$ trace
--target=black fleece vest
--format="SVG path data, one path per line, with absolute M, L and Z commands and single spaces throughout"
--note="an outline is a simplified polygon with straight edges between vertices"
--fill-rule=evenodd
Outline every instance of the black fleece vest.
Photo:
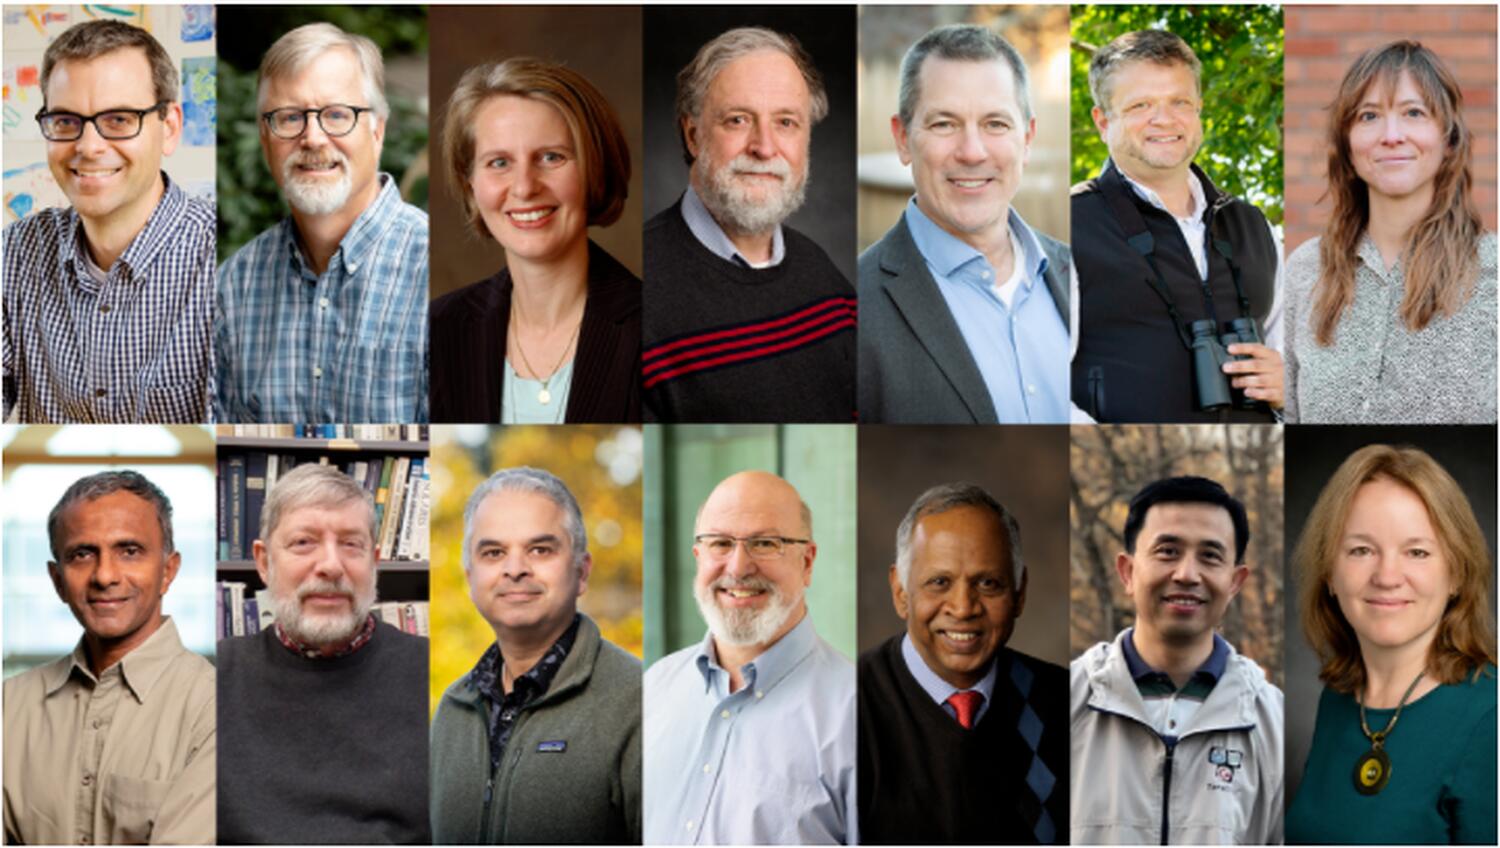
M 1242 315 L 1230 263 L 1213 242 L 1226 241 L 1240 274 L 1240 285 L 1262 332 L 1274 299 L 1278 253 L 1263 216 L 1254 206 L 1218 191 L 1195 165 L 1192 173 L 1203 182 L 1209 279 L 1202 280 L 1188 245 L 1172 216 L 1139 198 L 1111 162 L 1099 177 L 1075 187 L 1072 194 L 1072 250 L 1079 280 L 1079 345 L 1072 367 L 1072 397 L 1075 404 L 1101 422 L 1271 422 L 1268 409 L 1201 412 L 1195 408 L 1192 356 L 1155 287 L 1156 276 L 1145 257 L 1129 240 L 1128 224 L 1121 221 L 1111 205 L 1123 201 L 1137 209 L 1153 244 L 1152 256 L 1183 324 L 1210 317 L 1220 326 Z

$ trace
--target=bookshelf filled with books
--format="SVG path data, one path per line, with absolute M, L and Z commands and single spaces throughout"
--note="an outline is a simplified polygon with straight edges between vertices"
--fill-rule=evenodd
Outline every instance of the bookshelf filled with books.
M 335 467 L 368 489 L 375 504 L 377 586 L 380 600 L 373 610 L 386 622 L 413 634 L 426 635 L 429 588 L 429 483 L 427 426 L 405 425 L 219 425 L 217 437 L 217 617 L 219 637 L 255 634 L 273 621 L 272 601 L 253 560 L 253 543 L 260 535 L 261 514 L 266 498 L 281 477 L 300 464 L 313 463 Z

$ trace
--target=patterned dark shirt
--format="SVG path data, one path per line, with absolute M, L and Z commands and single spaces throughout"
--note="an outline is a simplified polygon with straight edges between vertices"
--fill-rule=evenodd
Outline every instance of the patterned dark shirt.
M 503 660 L 497 642 L 491 645 L 470 673 L 469 684 L 480 692 L 487 704 L 491 775 L 495 773 L 516 720 L 522 709 L 544 694 L 573 646 L 580 626 L 581 617 L 576 614 L 573 623 L 558 639 L 535 666 L 514 680 L 511 693 L 504 694 L 502 683 Z
M 288 634 L 278 622 L 274 626 L 274 634 L 285 648 L 300 656 L 310 659 L 331 659 L 352 654 L 370 641 L 376 627 L 376 619 L 374 614 L 369 614 L 359 632 L 354 635 L 349 642 L 330 653 L 325 653 L 322 648 L 301 642 Z

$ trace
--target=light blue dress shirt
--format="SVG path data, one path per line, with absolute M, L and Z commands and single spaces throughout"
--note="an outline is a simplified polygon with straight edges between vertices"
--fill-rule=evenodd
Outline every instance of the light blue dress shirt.
M 743 256 L 733 242 L 713 217 L 693 188 L 689 185 L 684 194 L 681 205 L 683 218 L 690 231 L 701 244 L 720 258 L 754 268 L 765 268 L 779 266 L 785 257 L 784 240 L 781 225 L 776 225 L 772 237 L 772 255 L 769 262 L 756 265 Z
M 1000 423 L 1067 423 L 1069 414 L 1070 342 L 1068 330 L 1042 277 L 1048 263 L 1039 241 L 1013 208 L 1009 213 L 1008 224 L 1021 246 L 1022 277 L 1008 308 L 996 291 L 996 271 L 981 252 L 941 228 L 923 213 L 913 198 L 907 205 L 905 219 L 911 235 L 941 293 L 986 384 Z
M 730 694 L 728 673 L 718 664 L 711 634 L 700 643 L 664 657 L 646 671 L 644 679 L 644 840 L 646 844 L 856 844 L 856 675 L 854 666 L 816 634 L 810 617 L 805 617 L 789 633 L 742 669 L 743 687 Z
M 968 690 L 963 690 L 953 686 L 928 667 L 917 651 L 909 635 L 903 636 L 901 647 L 902 656 L 909 671 L 922 689 L 953 718 L 957 719 L 957 710 L 946 701 L 954 694 L 961 691 L 978 691 L 984 698 L 973 718 L 976 727 L 989 708 L 997 675 L 996 664 L 992 659 L 988 670 L 981 680 Z

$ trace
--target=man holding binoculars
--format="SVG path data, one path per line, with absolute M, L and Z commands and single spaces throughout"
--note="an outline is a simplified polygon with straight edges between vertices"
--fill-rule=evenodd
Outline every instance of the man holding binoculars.
M 1073 188 L 1072 221 L 1078 309 L 1071 385 L 1074 422 L 1272 422 L 1283 401 L 1284 368 L 1280 352 L 1281 245 L 1259 209 L 1218 190 L 1193 160 L 1202 144 L 1200 63 L 1188 44 L 1164 30 L 1125 33 L 1094 53 L 1089 73 L 1093 120 L 1111 155 L 1098 177 Z

